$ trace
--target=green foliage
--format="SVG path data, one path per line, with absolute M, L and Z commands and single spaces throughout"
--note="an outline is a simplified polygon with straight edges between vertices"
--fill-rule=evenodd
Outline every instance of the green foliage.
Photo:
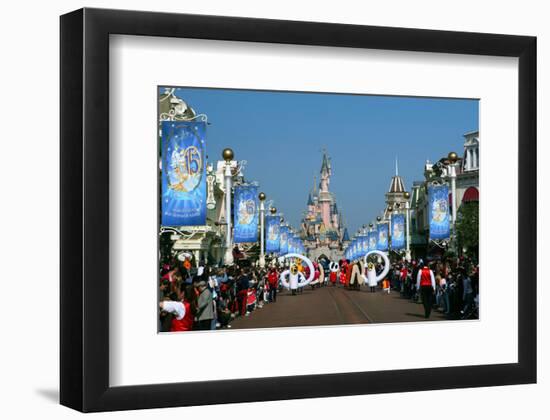
M 476 200 L 471 202 L 463 203 L 458 210 L 456 227 L 458 243 L 460 248 L 466 248 L 470 252 L 477 255 L 479 240 L 479 204 Z

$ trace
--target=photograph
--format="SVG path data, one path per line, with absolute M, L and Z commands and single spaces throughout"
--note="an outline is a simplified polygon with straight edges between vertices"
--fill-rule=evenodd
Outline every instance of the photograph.
M 158 167 L 158 280 L 158 333 L 272 328 L 339 326 L 365 324 L 479 320 L 479 283 L 479 99 L 423 97 L 168 86 L 158 86 L 158 156 L 150 158 Z

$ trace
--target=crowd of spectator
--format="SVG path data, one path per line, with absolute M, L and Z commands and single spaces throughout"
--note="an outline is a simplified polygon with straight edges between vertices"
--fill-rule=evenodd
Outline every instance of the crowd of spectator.
M 237 264 L 226 267 L 210 267 L 201 263 L 196 268 L 187 260 L 183 262 L 174 259 L 163 264 L 160 271 L 159 300 L 159 332 L 202 330 L 211 330 L 231 328 L 231 323 L 235 318 L 249 316 L 253 311 L 263 308 L 267 303 L 276 303 L 279 287 L 279 269 L 275 267 L 264 269 L 256 267 L 242 267 Z

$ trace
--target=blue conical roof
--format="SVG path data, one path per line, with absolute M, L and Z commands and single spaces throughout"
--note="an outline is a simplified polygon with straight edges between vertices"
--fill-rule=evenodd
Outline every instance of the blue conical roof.
M 349 234 L 347 228 L 345 228 L 344 231 L 342 239 L 343 242 L 348 241 L 348 242 L 350 241 Z

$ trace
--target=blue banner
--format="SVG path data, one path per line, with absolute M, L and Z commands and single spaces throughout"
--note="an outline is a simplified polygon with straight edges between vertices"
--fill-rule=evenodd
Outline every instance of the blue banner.
M 163 121 L 161 127 L 162 134 L 161 143 L 161 222 L 162 226 L 194 226 L 206 224 L 206 173 L 205 144 L 206 122 L 186 122 Z
M 428 202 L 429 210 L 428 214 L 429 222 L 429 233 L 430 239 L 446 239 L 450 237 L 450 227 L 449 204 L 449 193 L 448 188 L 445 184 L 440 186 L 428 186 Z
M 288 244 L 289 242 L 288 251 L 290 253 L 297 253 L 297 249 L 298 251 L 296 236 L 292 233 L 289 234 Z
M 266 230 L 265 234 L 266 246 L 266 253 L 278 253 L 280 248 L 280 220 L 279 216 L 272 215 L 268 215 L 265 217 L 266 223 Z
M 280 229 L 280 254 L 283 255 L 287 254 L 289 252 L 288 249 L 289 229 L 287 226 L 281 226 Z
M 377 249 L 381 251 L 387 251 L 388 249 L 388 223 L 380 223 L 377 227 Z
M 373 231 L 369 231 L 368 236 L 368 251 L 376 250 L 377 248 L 377 231 L 375 230 L 371 230 Z
M 363 257 L 368 251 L 368 237 L 366 234 L 362 234 L 360 237 L 360 245 L 361 257 Z
M 258 238 L 258 206 L 258 187 L 250 185 L 239 185 L 235 187 L 234 194 L 234 243 L 252 242 L 256 242 Z
M 397 250 L 405 248 L 405 216 L 402 214 L 392 214 L 391 218 L 392 224 L 391 222 L 392 228 L 391 243 L 392 249 Z

